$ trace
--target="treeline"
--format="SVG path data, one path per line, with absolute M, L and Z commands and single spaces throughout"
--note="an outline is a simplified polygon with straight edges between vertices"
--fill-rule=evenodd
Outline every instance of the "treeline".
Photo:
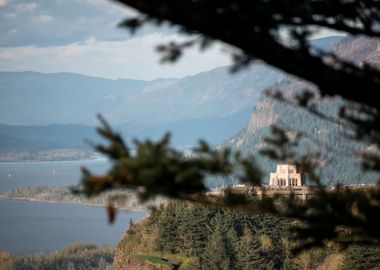
M 289 235 L 282 234 L 283 231 L 287 231 L 289 226 L 289 222 L 266 215 L 254 215 L 241 213 L 231 210 L 196 206 L 192 206 L 182 203 L 171 203 L 166 207 L 161 209 L 157 217 L 153 217 L 153 222 L 157 222 L 158 234 L 156 240 L 156 246 L 159 251 L 172 253 L 176 253 L 198 257 L 199 269 L 252 269 L 247 266 L 254 265 L 271 265 L 273 269 L 277 269 L 281 268 L 286 260 L 286 254 L 284 246 L 284 242 L 289 241 Z
M 52 252 L 49 254 L 38 254 L 22 256 L 18 256 L 8 253 L 0 253 L 0 269 L 5 270 L 103 270 L 112 269 L 112 264 L 115 250 L 112 246 L 98 247 L 92 243 L 75 243 L 65 247 L 61 250 Z
M 178 262 L 180 269 L 223 270 L 244 270 L 253 269 L 257 270 L 282 269 L 290 270 L 303 269 L 334 269 L 338 270 L 355 269 L 379 269 L 380 261 L 380 247 L 351 247 L 343 252 L 333 246 L 305 251 L 297 254 L 293 254 L 293 249 L 296 245 L 289 227 L 293 221 L 265 214 L 256 214 L 240 211 L 236 209 L 223 209 L 177 202 L 172 202 L 153 213 L 149 218 L 141 224 L 132 224 L 123 240 L 119 243 L 114 268 L 119 269 L 133 269 L 139 266 L 133 258 L 137 254 L 141 254 L 159 256 L 172 262 Z M 151 265 L 149 269 L 162 269 Z M 148 243 L 140 243 L 143 238 Z
M 11 191 L 6 192 L 3 197 L 7 199 L 19 199 L 43 201 L 58 203 L 76 204 L 96 206 L 104 207 L 111 203 L 118 208 L 138 210 L 145 210 L 149 207 L 161 204 L 165 201 L 162 199 L 158 199 L 141 204 L 135 194 L 130 191 L 121 191 L 117 190 L 103 193 L 97 196 L 89 198 L 81 194 L 73 194 L 71 186 L 61 187 L 37 186 L 32 186 L 28 187 L 18 187 Z
M 61 149 L 38 150 L 28 149 L 20 149 L 0 150 L 0 162 L 16 162 L 39 161 L 65 161 L 82 160 L 95 159 L 95 153 L 88 150 L 69 148 L 63 148 Z

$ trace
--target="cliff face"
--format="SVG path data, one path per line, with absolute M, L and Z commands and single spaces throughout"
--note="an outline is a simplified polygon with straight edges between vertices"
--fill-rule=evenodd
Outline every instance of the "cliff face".
M 344 38 L 332 46 L 332 51 L 341 58 L 360 66 L 366 64 L 376 68 L 376 67 L 380 67 L 380 39 L 371 39 L 362 37 L 360 38 Z M 279 121 L 280 116 L 275 114 L 271 108 L 275 104 L 274 100 L 265 97 L 261 97 L 256 104 L 255 110 L 252 114 L 247 127 L 247 133 L 253 133 L 259 129 L 265 127 L 267 127 Z M 318 98 L 318 93 L 314 85 L 305 81 L 288 76 L 288 78 L 270 88 L 277 90 L 280 90 L 283 96 L 287 98 L 293 96 L 295 92 L 301 89 L 306 89 L 313 90 Z
M 254 114 L 252 114 L 251 118 L 248 124 L 247 131 L 247 132 L 252 134 L 256 132 L 259 129 L 273 124 L 277 122 L 278 118 L 278 115 L 274 114 L 270 109 L 271 103 L 268 99 L 261 99 L 256 105 L 256 109 Z
M 265 175 L 274 170 L 276 163 L 259 155 L 259 151 L 267 146 L 263 139 L 271 135 L 270 126 L 277 125 L 289 131 L 289 135 L 293 131 L 301 131 L 311 140 L 300 142 L 300 152 L 325 151 L 326 157 L 321 163 L 325 164 L 323 179 L 325 183 L 334 183 L 339 182 L 348 184 L 359 182 L 365 183 L 376 181 L 376 176 L 372 174 L 362 173 L 360 169 L 360 160 L 340 154 L 335 154 L 330 148 L 344 151 L 357 150 L 364 150 L 369 147 L 348 140 L 341 135 L 342 127 L 334 122 L 324 120 L 311 114 L 300 108 L 276 100 L 262 94 L 253 112 L 246 128 L 230 139 L 224 145 L 248 154 L 256 155 L 258 162 L 262 167 Z M 379 39 L 357 38 L 345 38 L 334 45 L 332 49 L 339 57 L 359 65 L 371 65 L 376 68 L 380 62 L 380 43 Z M 314 102 L 318 110 L 331 117 L 337 117 L 340 106 L 346 101 L 336 97 L 320 97 L 316 87 L 309 83 L 289 76 L 281 82 L 271 87 L 271 89 L 280 92 L 285 99 L 293 100 L 298 92 L 306 89 L 314 93 Z M 262 180 L 266 182 L 268 177 Z
M 377 66 L 380 62 L 380 40 L 373 38 L 371 39 L 363 37 L 358 38 L 348 38 L 344 39 L 333 46 L 333 51 L 342 58 L 346 60 L 354 63 L 360 65 L 366 63 L 370 65 Z

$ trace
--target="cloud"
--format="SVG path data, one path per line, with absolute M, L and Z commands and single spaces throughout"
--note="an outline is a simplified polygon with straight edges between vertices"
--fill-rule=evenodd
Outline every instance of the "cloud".
M 14 18 L 18 15 L 15 13 L 7 13 L 3 15 L 5 16 L 3 17 L 10 18 Z
M 130 37 L 129 33 L 123 29 L 117 27 L 118 23 L 126 17 L 131 16 L 136 13 L 129 9 L 113 1 L 107 0 L 38 0 L 7 0 L 8 4 L 0 9 L 0 47 L 5 46 L 9 47 L 34 45 L 39 46 L 53 46 L 70 44 L 76 42 L 82 41 L 93 35 L 98 40 L 116 41 L 114 40 L 124 40 Z M 140 35 L 155 32 L 157 28 L 150 27 L 139 33 Z M 10 30 L 15 28 L 19 29 L 16 35 L 8 36 Z M 45 27 L 41 26 L 43 22 Z
M 106 3 L 107 5 L 107 1 L 105 0 L 81 0 L 84 2 L 92 5 L 96 5 L 97 6 L 102 5 Z
M 9 48 L 4 47 L 0 48 L 0 66 L 2 71 L 23 71 L 28 70 L 44 72 L 72 72 L 95 76 L 115 79 L 122 78 L 144 79 L 149 80 L 161 77 L 181 77 L 194 74 L 217 67 L 230 64 L 230 58 L 225 54 L 221 52 L 221 44 L 216 45 L 204 53 L 200 53 L 197 49 L 193 49 L 187 52 L 184 57 L 178 63 L 172 64 L 160 64 L 160 56 L 155 50 L 156 45 L 175 39 L 179 40 L 184 38 L 177 35 L 165 36 L 156 33 L 130 39 L 123 41 L 99 41 L 94 38 L 90 38 L 84 42 L 77 42 L 62 46 L 41 47 L 33 46 L 28 46 Z
M 37 20 L 43 23 L 53 21 L 54 19 L 53 17 L 49 15 L 43 14 L 44 15 L 39 15 L 37 18 L 39 19 Z
M 7 4 L 7 0 L 0 0 L 0 7 L 3 6 L 5 6 Z
M 33 11 L 37 8 L 37 4 L 33 2 L 31 3 L 23 3 L 14 5 L 15 10 L 18 12 L 29 12 Z

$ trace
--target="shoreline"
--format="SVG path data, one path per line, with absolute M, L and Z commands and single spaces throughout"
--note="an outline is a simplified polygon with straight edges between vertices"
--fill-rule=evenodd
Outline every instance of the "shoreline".
M 94 204 L 88 203 L 83 203 L 67 202 L 61 201 L 47 200 L 30 198 L 18 197 L 14 197 L 10 198 L 3 195 L 5 194 L 0 194 L 0 200 L 16 200 L 20 201 L 37 202 L 42 202 L 52 204 L 56 204 L 75 205 L 102 208 L 107 208 L 107 206 L 103 205 Z M 136 212 L 147 212 L 150 210 L 148 209 L 143 207 L 139 208 L 117 207 L 113 207 L 116 209 L 121 211 Z
M 0 160 L 0 164 L 13 163 L 39 163 L 58 162 L 79 162 L 83 161 L 87 162 L 92 161 L 108 161 L 106 160 L 108 159 L 97 156 L 92 156 L 94 157 L 79 159 L 75 159 L 59 160 L 61 159 L 53 160 L 4 160 Z

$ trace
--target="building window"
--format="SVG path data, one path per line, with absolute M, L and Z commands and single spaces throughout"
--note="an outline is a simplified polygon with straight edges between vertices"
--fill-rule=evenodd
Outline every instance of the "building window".
M 292 186 L 296 186 L 297 184 L 297 179 L 293 178 L 290 178 L 289 185 Z
M 281 179 L 279 180 L 280 182 L 279 186 L 280 185 L 281 186 L 285 186 L 286 184 L 286 180 L 285 179 Z
M 292 186 L 296 186 L 297 184 L 297 179 L 293 178 L 291 178 L 291 184 Z

